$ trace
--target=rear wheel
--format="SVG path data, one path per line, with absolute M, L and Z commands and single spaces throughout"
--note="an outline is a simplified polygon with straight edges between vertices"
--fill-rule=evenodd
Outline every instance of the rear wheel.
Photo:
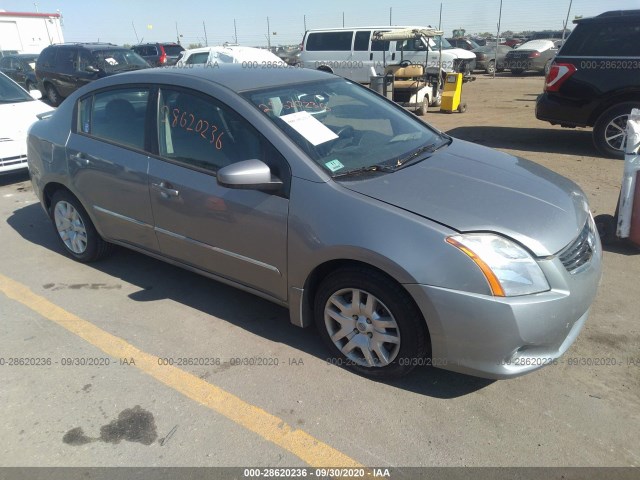
M 630 113 L 633 108 L 640 108 L 640 102 L 626 102 L 613 106 L 602 113 L 595 124 L 593 131 L 593 139 L 595 147 L 605 156 L 615 158 L 623 158 L 626 141 L 626 127 L 628 118 Z
M 62 102 L 62 98 L 58 92 L 56 88 L 56 87 L 49 83 L 49 84 L 46 85 L 46 90 L 47 96 L 50 102 L 53 106 L 58 106 Z
M 423 317 L 405 290 L 393 280 L 376 270 L 355 267 L 337 270 L 326 277 L 316 292 L 314 307 L 314 318 L 321 336 L 333 354 L 332 363 L 344 366 L 369 377 L 378 378 L 400 377 L 411 371 L 425 356 L 427 349 L 427 332 Z
M 67 253 L 79 261 L 85 263 L 99 260 L 111 252 L 113 246 L 103 240 L 96 230 L 86 211 L 78 200 L 66 190 L 58 190 L 52 197 L 50 212 L 50 216 L 59 239 Z

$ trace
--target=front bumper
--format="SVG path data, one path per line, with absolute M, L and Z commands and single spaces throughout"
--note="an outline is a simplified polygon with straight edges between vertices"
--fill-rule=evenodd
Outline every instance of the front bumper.
M 573 275 L 568 272 L 558 257 L 538 261 L 549 282 L 551 290 L 537 294 L 514 297 L 494 297 L 424 285 L 405 285 L 421 309 L 430 331 L 432 351 L 432 365 L 444 369 L 487 378 L 499 379 L 515 377 L 538 369 L 546 365 L 560 363 L 559 359 L 575 340 L 585 323 L 601 277 L 601 248 L 598 240 L 593 257 L 585 268 Z

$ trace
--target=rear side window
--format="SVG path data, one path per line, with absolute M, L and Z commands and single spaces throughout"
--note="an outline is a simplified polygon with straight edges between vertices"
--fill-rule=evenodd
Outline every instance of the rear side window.
M 375 40 L 374 38 L 371 43 L 371 50 L 374 51 L 389 51 L 390 43 L 389 41 Z M 381 32 L 376 32 L 379 33 Z
M 371 31 L 358 31 L 355 36 L 354 51 L 369 51 L 369 43 L 371 35 Z
M 209 54 L 209 52 L 200 52 L 198 53 L 194 53 L 189 56 L 185 62 L 185 64 L 206 64 L 208 60 Z
M 592 23 L 590 24 L 579 24 L 567 39 L 561 50 L 561 55 L 569 56 L 618 57 L 640 57 L 640 25 L 615 23 L 603 24 Z
M 340 32 L 322 32 L 310 33 L 308 36 L 306 48 L 307 51 L 350 51 L 354 32 L 350 31 L 346 32 L 338 31 Z
M 163 47 L 167 56 L 177 56 L 185 49 L 181 46 L 179 45 L 164 45 Z
M 56 50 L 53 48 L 45 48 L 41 53 L 38 59 L 38 64 L 48 67 L 52 66 L 55 59 L 56 54 Z
M 133 89 L 123 89 L 111 90 L 87 97 L 80 101 L 78 107 L 78 116 L 77 131 L 101 139 L 142 150 L 144 146 L 145 118 L 149 94 L 149 90 L 137 88 Z

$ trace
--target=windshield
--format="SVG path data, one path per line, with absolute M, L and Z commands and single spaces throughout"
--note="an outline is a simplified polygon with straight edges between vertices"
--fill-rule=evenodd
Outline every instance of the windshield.
M 338 176 L 362 169 L 388 171 L 397 168 L 408 159 L 413 161 L 422 159 L 421 153 L 429 149 L 436 149 L 448 142 L 448 138 L 433 130 L 426 124 L 391 104 L 368 89 L 341 79 L 297 84 L 247 92 L 243 95 L 269 118 L 320 166 L 333 176 Z
M 429 39 L 430 44 L 434 50 L 439 50 L 440 48 L 440 42 L 442 45 L 442 49 L 450 49 L 454 48 L 448 41 L 447 39 L 441 36 L 437 36 Z
M 0 73 L 0 104 L 24 102 L 34 100 L 26 91 L 2 73 Z
M 133 69 L 146 68 L 150 66 L 143 58 L 133 51 L 128 49 L 108 49 L 106 50 L 97 50 L 92 52 L 97 67 L 102 69 L 106 72 L 115 72 Z

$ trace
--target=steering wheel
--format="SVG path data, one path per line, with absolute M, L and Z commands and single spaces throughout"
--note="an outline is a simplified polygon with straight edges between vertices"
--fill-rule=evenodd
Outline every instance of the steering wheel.
M 350 125 L 346 125 L 342 127 L 335 131 L 336 136 L 337 135 L 341 138 L 350 138 L 354 136 L 354 130 L 352 126 Z

